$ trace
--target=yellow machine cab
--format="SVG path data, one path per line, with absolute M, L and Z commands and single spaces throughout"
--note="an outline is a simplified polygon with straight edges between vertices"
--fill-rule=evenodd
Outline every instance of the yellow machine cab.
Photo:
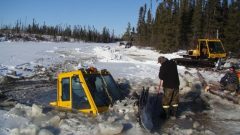
M 96 115 L 96 114 L 107 111 L 110 105 L 114 103 L 117 100 L 119 100 L 123 98 L 122 94 L 118 86 L 114 80 L 111 74 L 107 70 L 103 70 L 99 71 L 95 68 L 91 67 L 87 69 L 82 69 L 75 71 L 61 73 L 58 75 L 57 84 L 57 98 L 55 102 L 51 102 L 50 105 L 61 108 L 69 109 L 70 110 L 72 109 L 77 110 L 84 113 Z
M 193 58 L 208 59 L 213 59 L 224 58 L 226 57 L 226 53 L 223 45 L 220 39 L 198 39 L 198 42 L 195 50 L 188 50 L 188 56 Z

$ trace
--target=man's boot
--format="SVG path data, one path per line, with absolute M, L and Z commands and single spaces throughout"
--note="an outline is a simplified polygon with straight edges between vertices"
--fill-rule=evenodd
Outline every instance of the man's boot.
M 177 115 L 178 107 L 172 107 L 172 116 L 176 118 L 177 118 Z
M 170 114 L 169 110 L 170 112 L 169 108 L 164 108 L 165 116 L 167 120 L 170 116 Z

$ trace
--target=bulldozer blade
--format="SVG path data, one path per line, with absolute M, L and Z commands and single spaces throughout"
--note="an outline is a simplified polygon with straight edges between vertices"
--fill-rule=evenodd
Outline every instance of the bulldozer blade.
M 149 88 L 145 89 L 143 86 L 143 89 L 139 98 L 138 111 L 139 109 L 139 121 L 143 128 L 150 132 L 151 132 L 152 128 L 153 130 L 153 125 L 152 120 L 151 111 L 150 113 L 151 110 L 148 105 L 149 92 Z
M 139 97 L 139 102 L 138 106 L 139 114 L 139 121 L 141 126 L 147 131 L 151 133 L 159 129 L 160 124 L 164 122 L 165 120 L 164 115 L 164 111 L 161 104 L 162 95 L 160 94 L 149 93 L 149 88 L 143 88 L 143 89 L 140 96 Z

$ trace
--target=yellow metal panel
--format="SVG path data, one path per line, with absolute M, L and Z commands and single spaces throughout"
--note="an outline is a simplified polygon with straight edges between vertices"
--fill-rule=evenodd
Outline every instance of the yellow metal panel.
M 67 74 L 66 74 L 62 73 L 64 74 L 59 74 L 58 81 L 58 87 L 59 85 L 58 90 L 58 95 L 57 93 L 58 97 L 58 102 L 57 100 L 58 104 L 57 105 L 61 107 L 67 108 L 71 108 L 72 107 L 71 96 L 71 83 L 70 79 L 71 79 L 69 75 Z M 61 82 L 63 78 L 69 78 L 70 84 L 70 89 L 69 87 L 70 91 L 69 94 L 70 92 L 70 97 L 69 101 L 62 101 L 62 97 L 61 99 L 62 95 L 62 83 Z
M 95 116 L 98 114 L 96 113 L 104 112 L 108 110 L 108 106 L 102 107 L 97 107 L 95 103 L 88 87 L 82 72 L 81 70 L 76 70 L 78 71 L 74 71 L 61 73 L 58 75 L 57 86 L 57 101 L 55 102 L 51 102 L 50 105 L 59 107 L 61 108 L 72 109 L 72 85 L 71 78 L 76 75 L 78 76 L 84 91 L 86 95 L 89 102 L 91 108 L 89 109 L 83 109 L 77 110 L 84 113 L 93 114 Z M 62 86 L 61 82 L 63 78 L 69 78 L 70 84 L 70 100 L 68 101 L 62 101 Z M 100 74 L 100 72 L 97 72 L 97 74 Z
M 193 52 L 193 56 L 200 56 L 199 50 L 194 50 Z
M 58 102 L 50 102 L 49 104 L 52 106 L 58 106 L 57 103 Z

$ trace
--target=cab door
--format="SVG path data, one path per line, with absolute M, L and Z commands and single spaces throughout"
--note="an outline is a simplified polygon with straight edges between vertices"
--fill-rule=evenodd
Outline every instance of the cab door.
M 71 93 L 71 90 L 70 85 L 71 87 L 70 77 L 64 76 L 62 77 L 60 77 L 58 81 L 60 82 L 58 82 L 59 86 L 58 85 L 59 89 L 59 94 L 58 99 L 59 97 L 58 101 L 59 101 L 58 105 L 64 108 L 68 108 L 71 109 L 71 95 L 70 97 Z
M 78 74 L 73 76 L 72 79 L 72 103 L 73 103 L 72 107 L 79 110 L 80 111 L 84 113 L 92 114 L 94 116 L 98 113 L 98 109 L 97 108 L 94 100 L 89 88 L 86 83 L 86 81 L 82 73 L 80 71 Z
M 82 82 L 81 82 L 78 75 L 75 75 L 71 77 L 71 82 L 72 94 L 71 98 L 72 96 L 72 108 L 79 110 L 83 112 L 87 112 L 92 110 L 91 107 L 89 100 L 84 89 L 82 85 L 84 83 Z

